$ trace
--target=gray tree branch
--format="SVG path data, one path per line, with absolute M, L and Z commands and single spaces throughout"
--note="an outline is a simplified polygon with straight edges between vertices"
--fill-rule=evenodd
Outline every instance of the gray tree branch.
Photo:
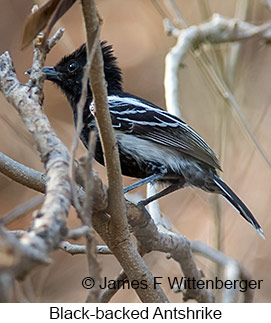
M 37 258 L 41 263 L 43 258 L 47 263 L 48 253 L 55 249 L 61 240 L 66 229 L 66 220 L 70 206 L 71 195 L 71 191 L 68 174 L 69 153 L 51 128 L 48 119 L 43 113 L 41 107 L 41 103 L 43 99 L 42 89 L 44 77 L 41 70 L 46 54 L 61 36 L 64 32 L 58 31 L 52 39 L 47 44 L 46 49 L 41 49 L 36 44 L 34 52 L 33 69 L 31 73 L 30 81 L 24 85 L 19 83 L 9 54 L 6 52 L 0 56 L 0 89 L 8 101 L 13 105 L 20 115 L 28 130 L 34 137 L 44 165 L 47 179 L 46 184 L 46 195 L 45 200 L 40 210 L 35 213 L 35 217 L 31 229 L 23 235 L 17 245 L 20 244 L 20 250 L 27 251 L 21 253 L 19 259 L 13 267 L 13 272 L 16 277 L 23 277 L 37 262 Z M 16 248 L 16 243 L 12 245 Z
M 190 247 L 189 241 L 183 237 L 173 233 L 169 235 L 164 232 L 160 232 L 155 224 L 149 215 L 145 213 L 135 205 L 126 200 L 128 222 L 134 230 L 134 233 L 140 244 L 140 248 L 148 252 L 155 251 L 155 250 L 174 254 L 173 258 L 179 263 L 186 277 L 193 277 L 197 279 L 201 279 L 201 273 L 196 267 Z M 105 211 L 107 204 L 107 199 L 106 188 L 96 173 L 93 171 L 95 190 L 94 188 L 93 205 L 93 225 L 95 229 L 101 236 L 112 251 L 113 251 L 110 246 L 110 238 L 107 227 L 109 219 L 105 215 Z M 189 291 L 187 296 L 192 297 L 200 301 L 208 302 L 212 300 L 213 298 L 210 292 L 205 290 L 199 290 L 199 296 L 195 290 L 192 295 Z M 79 200 L 83 203 L 86 194 L 80 188 L 76 188 L 79 193 Z M 39 186 L 38 184 L 32 182 L 28 187 L 34 188 Z M 22 164 L 18 169 L 23 169 L 25 174 L 27 175 L 27 171 Z M 31 169 L 28 168 L 29 174 L 31 179 Z M 16 175 L 15 179 L 19 179 L 20 182 L 20 177 Z M 80 248 L 76 249 L 81 251 L 84 249 Z M 36 176 L 37 180 L 39 180 L 39 176 Z M 0 161 L 0 170 L 1 168 L 1 159 Z M 69 236 L 69 230 L 66 235 Z M 10 160 L 10 165 L 13 165 Z M 79 167 L 79 173 L 81 172 Z
M 22 277 L 37 264 L 50 262 L 48 254 L 60 245 L 63 249 L 68 248 L 62 241 L 68 234 L 66 227 L 66 219 L 72 198 L 68 173 L 69 163 L 69 153 L 51 128 L 47 118 L 41 110 L 43 79 L 41 69 L 46 54 L 61 35 L 61 31 L 48 42 L 44 52 L 37 45 L 35 49 L 33 67 L 30 80 L 27 84 L 23 85 L 18 82 L 9 53 L 4 53 L 0 58 L 0 89 L 9 102 L 16 108 L 28 129 L 33 135 L 37 144 L 46 172 L 46 177 L 42 174 L 13 161 L 9 158 L 0 153 L 0 169 L 3 174 L 26 186 L 47 194 L 44 203 L 40 210 L 36 213 L 32 228 L 28 232 L 20 233 L 18 241 L 16 236 L 8 233 L 4 228 L 0 226 L 1 253 L 5 255 L 1 271 L 5 276 L 0 276 L 0 287 L 14 278 Z M 107 106 L 106 89 L 103 72 L 103 63 L 100 48 L 98 47 L 90 73 L 91 85 L 95 101 L 97 121 L 105 155 L 109 186 L 108 196 L 105 187 L 96 173 L 92 171 L 93 184 L 95 188 L 93 196 L 93 223 L 94 227 L 117 258 L 122 266 L 129 280 L 147 280 L 148 290 L 137 290 L 138 294 L 142 301 L 155 302 L 166 302 L 167 299 L 162 290 L 153 288 L 153 277 L 131 240 L 128 229 L 128 222 L 132 226 L 140 248 L 144 252 L 158 251 L 169 253 L 174 260 L 178 262 L 185 276 L 200 280 L 203 274 L 197 268 L 192 255 L 191 244 L 187 239 L 173 232 L 160 230 L 147 212 L 144 212 L 131 203 L 124 200 L 118 155 L 118 151 Z M 82 0 L 82 4 L 88 38 L 88 51 L 90 52 L 93 45 L 98 23 L 95 2 L 91 0 Z M 206 289 L 196 290 L 185 291 L 185 299 L 195 299 L 200 302 L 210 302 L 214 300 L 211 292 Z M 245 25 L 233 25 L 230 36 L 238 29 L 235 37 L 249 37 L 262 33 L 266 38 L 270 38 L 270 29 L 254 29 L 249 33 L 244 33 L 243 27 L 252 27 Z M 213 255 L 212 250 L 205 248 L 200 253 L 214 261 L 223 263 L 228 268 L 233 268 L 232 263 L 237 266 L 235 262 L 229 259 L 223 260 L 219 254 Z M 201 31 L 191 27 L 190 42 L 194 36 L 193 45 L 197 44 L 203 37 L 207 37 L 203 30 L 210 31 L 207 24 Z M 80 203 L 83 204 L 85 197 L 85 191 L 78 185 L 76 188 Z M 229 41 L 230 37 L 224 27 L 219 31 L 223 33 L 222 41 Z M 214 42 L 218 41 L 216 37 L 209 34 L 208 40 Z M 10 246 L 14 252 L 12 257 L 7 257 Z M 192 248 L 200 250 L 199 246 L 192 243 Z M 241 272 L 246 275 L 238 266 Z M 183 47 L 188 48 L 188 44 Z
M 176 28 L 169 19 L 165 19 L 165 28 L 168 33 L 176 38 L 177 42 L 167 54 L 165 62 L 165 74 L 164 83 L 166 104 L 168 111 L 180 117 L 179 102 L 179 80 L 178 75 L 179 71 L 179 67 L 183 65 L 183 61 L 188 52 L 192 51 L 193 56 L 197 62 L 203 69 L 207 78 L 226 102 L 233 110 L 237 119 L 242 125 L 245 131 L 264 159 L 270 168 L 271 160 L 253 133 L 249 125 L 241 111 L 239 106 L 234 96 L 226 84 L 224 80 L 219 77 L 213 66 L 209 63 L 205 53 L 201 50 L 201 56 L 195 54 L 195 50 L 199 48 L 200 45 L 208 43 L 214 44 L 218 43 L 239 41 L 256 37 L 264 40 L 269 43 L 271 39 L 271 24 L 268 23 L 258 26 L 236 19 L 228 19 L 217 14 L 214 14 L 210 21 L 196 26 L 190 26 L 183 29 Z
M 108 245 L 118 260 L 125 271 L 129 279 L 140 281 L 144 278 L 147 282 L 148 288 L 145 290 L 137 289 L 136 291 L 143 302 L 167 302 L 167 299 L 161 288 L 155 289 L 153 285 L 153 276 L 139 254 L 136 247 L 132 241 L 128 229 L 128 224 L 126 214 L 126 207 L 124 199 L 119 158 L 118 149 L 111 122 L 111 120 L 107 104 L 107 91 L 104 77 L 103 62 L 101 48 L 98 46 L 90 72 L 90 82 L 94 100 L 95 110 L 95 114 L 104 154 L 108 181 L 108 212 L 112 216 L 108 224 L 106 233 L 101 225 L 98 227 L 99 233 Z M 93 45 L 98 24 L 98 18 L 95 1 L 93 0 L 81 0 L 87 36 L 87 44 L 88 52 L 90 52 Z

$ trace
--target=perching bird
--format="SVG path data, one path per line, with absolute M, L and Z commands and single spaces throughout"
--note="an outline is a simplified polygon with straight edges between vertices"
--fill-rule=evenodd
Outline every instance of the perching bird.
M 118 145 L 122 174 L 127 176 L 144 179 L 130 186 L 126 191 L 149 182 L 156 182 L 169 186 L 156 195 L 145 200 L 145 204 L 178 189 L 188 185 L 200 188 L 208 192 L 221 194 L 256 230 L 264 238 L 263 230 L 247 207 L 216 173 L 216 169 L 221 170 L 218 159 L 213 151 L 197 133 L 183 121 L 155 105 L 141 98 L 123 91 L 122 84 L 122 73 L 113 54 L 112 46 L 108 46 L 103 41 L 101 45 L 104 63 L 104 71 L 108 94 L 108 104 L 113 127 Z M 76 106 L 80 98 L 82 85 L 83 69 L 86 63 L 86 47 L 84 43 L 79 49 L 61 59 L 55 67 L 44 67 L 43 71 L 46 75 L 46 79 L 51 81 L 59 86 L 67 98 L 73 110 L 75 125 L 77 121 L 77 113 Z M 81 135 L 81 139 L 85 146 L 88 146 L 89 131 L 96 130 L 97 135 L 97 142 L 95 154 L 95 158 L 99 163 L 104 164 L 103 154 L 95 122 L 93 96 L 90 88 L 88 85 L 88 94 L 86 103 L 84 107 L 83 120 L 84 125 Z

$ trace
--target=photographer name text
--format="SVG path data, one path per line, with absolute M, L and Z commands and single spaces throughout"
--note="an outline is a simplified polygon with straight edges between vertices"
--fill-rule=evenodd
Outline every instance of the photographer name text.
M 214 290 L 225 289 L 233 289 L 237 290 L 241 292 L 246 292 L 250 289 L 261 289 L 263 280 L 248 280 L 244 279 L 228 280 L 223 280 L 216 277 L 213 279 L 202 279 L 196 280 L 195 278 L 177 277 L 166 277 L 166 278 L 158 276 L 159 277 L 154 277 L 153 284 L 151 287 L 155 289 L 162 285 L 167 285 L 171 289 L 177 290 L 190 289 L 210 289 Z M 101 290 L 108 289 L 113 289 L 117 290 L 122 289 L 147 289 L 148 287 L 147 281 L 143 279 L 141 280 L 112 280 L 105 277 L 99 282 L 95 282 L 92 277 L 85 277 L 82 281 L 82 286 L 86 289 L 91 289 L 97 285 Z

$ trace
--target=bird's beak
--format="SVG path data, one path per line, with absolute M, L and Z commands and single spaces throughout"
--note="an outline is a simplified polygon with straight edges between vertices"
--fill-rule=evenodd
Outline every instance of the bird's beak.
M 61 73 L 57 71 L 56 71 L 54 67 L 47 66 L 45 67 L 41 70 L 45 73 L 46 77 L 47 80 L 56 81 L 61 81 L 61 76 L 60 78 Z
M 60 76 L 60 72 L 56 71 L 54 67 L 47 66 L 42 69 L 42 70 L 45 75 L 47 80 L 53 81 L 56 82 L 54 81 L 59 81 L 61 80 Z M 26 73 L 30 74 L 32 69 L 31 68 L 27 70 Z

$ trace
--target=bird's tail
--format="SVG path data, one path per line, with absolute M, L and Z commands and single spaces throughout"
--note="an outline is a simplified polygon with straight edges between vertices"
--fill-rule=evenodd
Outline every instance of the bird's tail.
M 265 237 L 263 231 L 261 227 L 250 211 L 246 206 L 239 198 L 231 189 L 231 188 L 226 185 L 220 177 L 216 175 L 214 178 L 215 183 L 222 193 L 223 197 L 239 212 L 241 216 L 249 222 L 257 231 L 260 236 L 265 239 Z

